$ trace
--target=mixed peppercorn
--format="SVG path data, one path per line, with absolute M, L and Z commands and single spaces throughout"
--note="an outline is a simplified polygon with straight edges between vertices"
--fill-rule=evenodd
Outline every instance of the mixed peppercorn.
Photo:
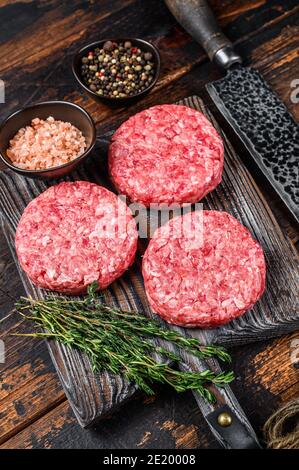
M 81 71 L 83 80 L 90 90 L 103 97 L 123 98 L 135 95 L 145 90 L 153 82 L 156 70 L 152 52 L 143 51 L 138 47 L 134 47 L 130 41 L 116 43 L 111 41 L 106 41 L 102 48 L 96 48 L 92 51 L 82 58 Z

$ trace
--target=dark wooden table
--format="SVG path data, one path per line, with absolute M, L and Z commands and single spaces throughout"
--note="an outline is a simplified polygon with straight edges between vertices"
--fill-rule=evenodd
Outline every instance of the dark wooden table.
M 67 99 L 82 105 L 91 113 L 96 122 L 99 134 L 108 133 L 112 127 L 137 111 L 158 103 L 173 102 L 192 94 L 198 94 L 209 102 L 203 85 L 220 75 L 209 62 L 203 51 L 177 24 L 161 0 L 77 0 L 69 1 L 47 0 L 0 0 L 0 77 L 6 83 L 6 104 L 0 104 L 1 119 L 17 108 L 42 100 L 55 99 Z M 69 407 L 43 341 L 9 337 L 10 332 L 20 321 L 14 310 L 14 302 L 24 291 L 4 238 L 0 232 L 0 334 L 5 343 L 6 361 L 0 367 L 0 448 L 218 448 L 217 443 L 205 423 L 190 392 L 179 395 L 164 387 L 157 387 L 153 398 L 138 394 L 120 410 L 100 423 L 97 428 L 86 431 L 79 427 Z M 254 65 L 263 75 L 294 115 L 299 120 L 299 105 L 291 101 L 292 81 L 299 78 L 299 6 L 297 0 L 238 0 L 211 1 L 220 23 L 248 64 Z M 142 37 L 151 40 L 159 47 L 162 57 L 161 77 L 153 91 L 138 103 L 127 108 L 112 110 L 105 106 L 97 104 L 81 93 L 72 76 L 70 64 L 74 52 L 80 47 L 99 38 L 119 35 Z M 299 332 L 276 340 L 235 348 L 232 352 L 234 359 L 233 367 L 237 376 L 232 388 L 260 437 L 263 423 L 280 405 L 299 396 L 299 371 L 291 362 L 291 353 Z M 246 163 L 286 235 L 298 249 L 299 232 L 292 218 L 244 152 L 240 149 Z M 240 147 L 231 135 L 235 147 Z

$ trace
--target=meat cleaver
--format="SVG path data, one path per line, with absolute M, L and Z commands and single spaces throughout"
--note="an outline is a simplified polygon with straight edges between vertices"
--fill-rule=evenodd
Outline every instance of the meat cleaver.
M 259 73 L 253 68 L 242 66 L 242 57 L 235 52 L 232 44 L 221 31 L 209 6 L 205 0 L 165 0 L 166 4 L 177 20 L 205 50 L 212 61 L 226 72 L 225 77 L 206 85 L 207 90 L 218 109 L 237 134 L 257 164 L 298 222 L 299 219 L 299 127 L 285 106 L 270 88 Z

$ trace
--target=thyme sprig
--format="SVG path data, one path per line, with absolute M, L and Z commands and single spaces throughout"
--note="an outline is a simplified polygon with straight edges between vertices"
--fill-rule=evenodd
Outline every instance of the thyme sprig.
M 37 300 L 30 298 L 21 298 L 16 305 L 17 311 L 27 319 L 32 321 L 35 327 L 43 330 L 25 334 L 16 332 L 16 336 L 30 336 L 40 338 L 55 339 L 65 344 L 79 349 L 90 357 L 92 365 L 94 371 L 106 370 L 116 374 L 123 374 L 127 380 L 134 382 L 144 391 L 148 394 L 154 394 L 151 384 L 155 382 L 166 383 L 172 386 L 176 391 L 181 392 L 188 390 L 194 390 L 211 402 L 216 401 L 213 393 L 207 388 L 207 384 L 214 384 L 221 387 L 233 380 L 233 373 L 229 372 L 217 374 L 210 370 L 199 372 L 188 372 L 176 370 L 169 365 L 169 360 L 178 364 L 181 360 L 180 354 L 174 350 L 173 346 L 199 358 L 205 359 L 211 357 L 216 357 L 225 362 L 230 362 L 230 357 L 223 347 L 212 345 L 201 345 L 197 339 L 186 337 L 174 330 L 167 329 L 158 321 L 133 312 L 125 311 L 103 304 L 96 293 L 97 283 L 93 283 L 89 287 L 87 297 L 80 299 L 71 299 L 59 296 L 51 296 L 44 300 Z M 153 357 L 153 353 L 159 354 L 159 360 Z

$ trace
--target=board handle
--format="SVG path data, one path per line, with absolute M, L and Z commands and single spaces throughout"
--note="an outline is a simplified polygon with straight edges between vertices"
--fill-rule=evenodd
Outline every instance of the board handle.
M 234 64 L 243 62 L 241 56 L 234 51 L 232 43 L 222 32 L 206 0 L 164 0 L 167 6 L 177 20 L 184 28 L 204 49 L 212 61 L 222 68 L 227 69 Z
M 193 391 L 194 397 L 200 409 L 212 432 L 220 444 L 227 449 L 260 449 L 262 448 L 255 433 L 242 408 L 229 386 L 218 388 L 214 385 L 210 385 L 209 389 L 215 396 L 217 400 L 215 404 L 209 403 L 197 392 Z M 192 364 L 189 360 L 190 356 L 182 351 L 182 357 L 183 361 L 180 365 L 180 369 L 186 372 L 199 372 L 210 368 L 216 373 L 222 373 L 220 365 L 216 359 L 211 359 L 209 364 L 204 360 L 192 357 Z

